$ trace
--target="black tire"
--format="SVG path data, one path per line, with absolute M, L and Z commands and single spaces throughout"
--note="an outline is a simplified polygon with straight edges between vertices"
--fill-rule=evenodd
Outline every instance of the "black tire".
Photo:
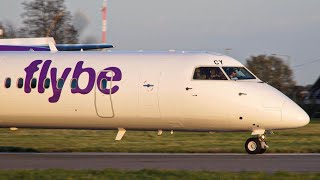
M 260 154 L 261 150 L 262 150 L 261 148 L 261 144 L 259 140 L 259 138 L 250 138 L 246 141 L 245 146 L 245 148 L 248 154 Z

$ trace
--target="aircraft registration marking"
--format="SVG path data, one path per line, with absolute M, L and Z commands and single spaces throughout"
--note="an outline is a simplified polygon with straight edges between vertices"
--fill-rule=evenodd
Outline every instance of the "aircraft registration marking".
M 214 60 L 214 63 L 217 65 L 223 65 L 223 60 Z

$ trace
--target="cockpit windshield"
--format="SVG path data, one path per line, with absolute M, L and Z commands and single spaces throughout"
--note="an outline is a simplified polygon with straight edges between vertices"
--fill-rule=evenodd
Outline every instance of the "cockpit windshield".
M 250 72 L 243 67 L 223 67 L 223 69 L 227 75 L 228 75 L 231 80 L 241 80 L 256 79 Z

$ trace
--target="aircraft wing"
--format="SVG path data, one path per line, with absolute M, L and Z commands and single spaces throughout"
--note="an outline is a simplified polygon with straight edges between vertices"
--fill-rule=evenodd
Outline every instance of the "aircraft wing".
M 98 50 L 110 48 L 114 48 L 114 46 L 110 44 L 55 44 L 55 42 L 53 38 L 19 38 L 15 39 L 1 39 L 0 42 L 0 51 L 79 51 L 84 50 L 82 51 L 91 50 Z
M 45 47 L 27 46 L 13 45 L 0 45 L 0 51 L 50 51 L 50 49 L 48 46 L 47 48 Z
M 60 51 L 76 51 L 85 50 L 83 51 L 88 50 L 96 50 L 110 48 L 114 48 L 114 46 L 109 44 L 57 44 L 56 46 L 59 52 Z
M 90 50 L 96 50 L 110 48 L 114 48 L 114 46 L 113 45 L 105 44 L 77 44 L 71 45 L 67 44 L 57 44 L 56 47 L 58 51 L 78 51 L 85 50 L 83 51 Z M 50 51 L 50 50 L 49 46 L 29 46 L 11 45 L 0 45 L 0 51 Z

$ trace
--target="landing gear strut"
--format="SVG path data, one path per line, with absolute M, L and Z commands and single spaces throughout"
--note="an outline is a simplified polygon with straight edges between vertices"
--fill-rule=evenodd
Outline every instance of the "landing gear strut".
M 248 154 L 263 154 L 267 150 L 268 146 L 265 140 L 265 135 L 260 135 L 258 136 L 253 138 L 249 138 L 246 142 L 245 144 L 245 148 Z

